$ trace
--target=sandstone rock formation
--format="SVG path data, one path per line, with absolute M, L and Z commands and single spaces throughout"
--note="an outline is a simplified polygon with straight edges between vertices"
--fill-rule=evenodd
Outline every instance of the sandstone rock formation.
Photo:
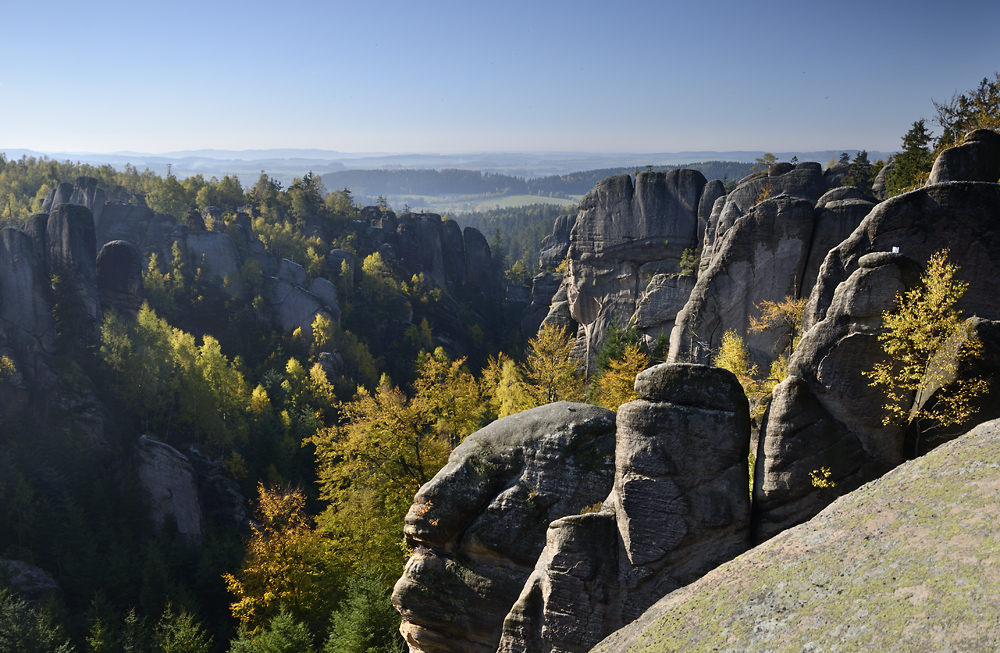
M 586 340 L 581 350 L 595 355 L 609 324 L 614 320 L 625 325 L 634 312 L 642 292 L 655 274 L 677 274 L 682 253 L 695 247 L 699 228 L 699 204 L 707 181 L 701 173 L 691 170 L 674 170 L 666 173 L 644 172 L 637 174 L 634 184 L 629 175 L 611 177 L 600 182 L 582 200 L 575 221 L 557 222 L 549 247 L 554 252 L 563 240 L 563 231 L 572 223 L 566 255 L 569 263 L 564 283 L 573 332 L 581 324 L 588 327 L 579 331 L 579 338 Z M 553 300 L 551 311 L 543 323 L 548 325 L 564 307 Z
M 805 333 L 789 362 L 788 377 L 775 388 L 763 436 L 758 445 L 754 498 L 755 539 L 759 542 L 813 516 L 837 495 L 832 492 L 817 492 L 810 479 L 810 473 L 823 467 L 830 468 L 839 492 L 848 492 L 903 462 L 904 429 L 882 425 L 884 396 L 880 389 L 872 388 L 863 373 L 885 358 L 876 335 L 881 331 L 882 312 L 892 308 L 897 294 L 913 286 L 920 277 L 920 265 L 903 255 L 882 252 L 861 257 L 861 267 L 843 284 L 839 286 L 826 318 Z
M 756 205 L 734 223 L 716 245 L 709 267 L 699 278 L 686 305 L 678 314 L 671 336 L 668 361 L 709 363 L 727 329 L 734 329 L 741 335 L 746 334 L 746 342 L 755 360 L 764 370 L 788 343 L 772 331 L 749 333 L 750 317 L 758 314 L 757 306 L 764 300 L 779 302 L 788 297 L 799 297 L 814 230 L 814 207 L 809 201 L 780 196 Z
M 979 181 L 996 183 L 1000 178 L 1000 134 L 990 130 L 980 129 L 966 134 L 961 145 L 946 149 L 936 159 L 926 184 L 927 186 L 952 181 Z
M 17 593 L 20 598 L 31 603 L 40 603 L 62 596 L 62 590 L 52 574 L 44 569 L 19 560 L 10 560 L 0 559 L 0 586 L 8 586 Z
M 43 260 L 39 257 L 32 238 L 25 232 L 11 228 L 0 229 L 0 323 L 7 338 L 22 354 L 22 360 L 26 360 L 28 354 L 37 351 L 51 351 L 56 337 L 55 323 L 51 311 L 53 297 Z
M 96 274 L 96 259 L 97 249 L 93 218 L 89 209 L 82 205 L 74 204 L 61 204 L 54 207 L 46 222 L 47 261 L 50 275 L 60 276 L 65 293 L 73 298 L 72 305 L 64 307 L 69 311 L 64 317 L 69 320 L 98 320 L 100 316 L 100 302 Z
M 505 622 L 499 651 L 584 652 L 603 637 L 636 617 L 661 597 L 701 576 L 710 569 L 744 552 L 749 546 L 750 504 L 748 489 L 749 412 L 746 398 L 737 380 L 726 370 L 695 365 L 658 365 L 639 374 L 634 388 L 642 398 L 619 408 L 614 489 L 599 512 L 565 517 L 550 524 L 545 548 Z
M 559 402 L 502 418 L 468 437 L 452 454 L 447 465 L 417 493 L 403 532 L 415 551 L 393 593 L 393 603 L 404 617 L 401 630 L 412 651 L 494 652 L 498 646 L 504 617 L 511 608 L 545 543 L 546 530 L 550 522 L 602 501 L 610 491 L 614 474 L 614 413 L 596 406 Z
M 957 309 L 990 320 L 1000 319 L 1000 237 L 995 228 L 1000 221 L 1000 185 L 980 182 L 951 182 L 933 185 L 887 200 L 875 207 L 848 239 L 830 251 L 822 265 L 805 313 L 805 333 L 789 364 L 789 377 L 775 389 L 764 435 L 758 448 L 758 468 L 755 483 L 755 536 L 758 542 L 813 516 L 835 497 L 812 491 L 808 472 L 828 466 L 839 492 L 847 492 L 902 462 L 907 455 L 905 430 L 881 425 L 883 397 L 861 375 L 884 357 L 876 335 L 881 326 L 881 312 L 893 307 L 895 295 L 917 281 L 920 267 L 938 250 L 949 249 L 949 258 L 961 266 L 959 278 L 970 284 Z M 889 253 L 895 246 L 902 254 Z
M 171 446 L 148 437 L 140 436 L 136 449 L 138 462 L 138 475 L 154 526 L 162 529 L 168 518 L 173 519 L 180 534 L 192 539 L 199 539 L 202 533 L 202 515 L 194 469 L 189 459 Z
M 643 650 L 698 652 L 702 651 L 837 650 L 891 651 L 990 650 L 1000 638 L 994 599 L 1000 592 L 1000 574 L 996 573 L 998 530 L 996 491 L 1000 461 L 1000 424 L 994 420 L 834 502 L 826 511 L 663 598 L 640 618 L 594 647 L 594 653 Z
M 101 303 L 104 308 L 112 307 L 125 314 L 137 314 L 143 299 L 143 280 L 142 273 L 144 268 L 141 254 L 136 246 L 125 241 L 112 241 L 103 245 L 96 259 L 96 273 Z

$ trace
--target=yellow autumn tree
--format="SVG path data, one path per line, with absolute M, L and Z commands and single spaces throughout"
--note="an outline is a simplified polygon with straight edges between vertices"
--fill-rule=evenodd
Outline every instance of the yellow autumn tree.
M 623 354 L 620 358 L 610 360 L 597 382 L 597 399 L 599 404 L 616 412 L 621 405 L 639 398 L 634 389 L 636 375 L 650 365 L 650 357 L 638 343 L 630 343 L 625 346 Z
M 878 336 L 888 359 L 877 364 L 867 375 L 872 386 L 884 389 L 886 395 L 884 424 L 909 425 L 917 434 L 914 454 L 919 453 L 920 435 L 937 428 L 960 424 L 968 420 L 976 411 L 973 400 L 988 391 L 988 382 L 981 377 L 957 378 L 961 363 L 981 357 L 982 344 L 974 335 L 971 323 L 962 318 L 956 306 L 969 285 L 954 278 L 959 267 L 947 261 L 948 250 L 942 250 L 931 256 L 919 284 L 896 299 L 895 309 L 882 313 L 884 331 Z
M 401 546 L 403 520 L 415 494 L 446 463 L 452 448 L 480 426 L 486 402 L 481 398 L 478 385 L 472 375 L 462 369 L 463 359 L 452 361 L 439 348 L 434 354 L 421 356 L 413 399 L 383 376 L 374 393 L 359 387 L 354 399 L 341 406 L 342 424 L 321 430 L 309 441 L 315 444 L 321 496 L 330 503 L 319 522 L 333 540 L 335 551 L 353 568 L 398 575 L 402 571 L 403 553 Z
M 557 401 L 579 401 L 583 399 L 583 383 L 579 376 L 576 363 L 571 357 L 573 342 L 566 327 L 543 326 L 528 343 L 528 354 L 522 372 L 526 385 L 527 394 L 531 397 L 535 406 L 539 406 Z
M 242 567 L 236 574 L 224 573 L 223 578 L 228 590 L 237 598 L 231 605 L 232 614 L 239 621 L 241 629 L 253 635 L 264 627 L 283 609 L 307 624 L 324 625 L 334 607 L 341 576 L 333 562 L 329 546 L 320 532 L 315 529 L 305 509 L 305 495 L 298 489 L 268 489 L 258 483 L 257 522 L 247 543 L 246 558 Z

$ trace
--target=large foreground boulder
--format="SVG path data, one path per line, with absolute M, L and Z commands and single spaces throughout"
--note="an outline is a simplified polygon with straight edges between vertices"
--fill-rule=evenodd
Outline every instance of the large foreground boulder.
M 503 418 L 469 436 L 452 454 L 447 465 L 417 493 L 403 528 L 407 541 L 415 549 L 391 598 L 403 617 L 401 631 L 412 651 L 495 652 L 498 646 L 503 620 L 518 596 L 543 547 L 549 523 L 603 501 L 611 489 L 614 475 L 615 414 L 603 408 L 584 404 L 559 402 Z
M 1000 595 L 998 493 L 1000 485 L 1000 422 L 992 421 L 840 499 L 810 521 L 785 532 L 660 601 L 635 622 L 612 635 L 594 649 L 595 653 L 634 651 L 732 652 L 757 651 L 981 651 L 994 650 L 1000 638 L 995 596 Z

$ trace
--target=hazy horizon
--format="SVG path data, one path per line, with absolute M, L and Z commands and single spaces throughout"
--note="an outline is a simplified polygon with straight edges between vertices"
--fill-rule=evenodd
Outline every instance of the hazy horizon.
M 651 154 L 692 151 L 747 151 L 894 150 L 913 121 L 934 116 L 933 102 L 973 88 L 1000 67 L 999 4 L 976 0 L 946 11 L 899 0 L 877 3 L 846 0 L 833 6 L 793 2 L 693 4 L 644 0 L 620 7 L 589 1 L 492 4 L 442 2 L 427 6 L 390 0 L 381 4 L 304 2 L 287 11 L 256 0 L 216 3 L 127 4 L 106 0 L 84 4 L 55 0 L 49 3 L 6 3 L 7 51 L 27 53 L 0 71 L 0 145 L 12 149 L 89 153 L 166 153 L 205 150 L 319 149 L 352 154 L 538 152 Z

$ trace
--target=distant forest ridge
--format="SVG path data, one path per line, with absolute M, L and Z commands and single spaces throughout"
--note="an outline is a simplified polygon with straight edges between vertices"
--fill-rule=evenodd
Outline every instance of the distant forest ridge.
M 355 196 L 380 196 L 418 195 L 459 197 L 470 196 L 540 195 L 566 198 L 587 193 L 599 181 L 611 176 L 647 170 L 660 171 L 687 168 L 701 171 L 707 179 L 737 180 L 749 174 L 753 164 L 733 161 L 711 161 L 705 162 L 663 166 L 635 166 L 607 168 L 527 179 L 500 173 L 455 169 L 399 169 L 343 170 L 322 175 L 323 185 L 329 190 L 350 189 Z

